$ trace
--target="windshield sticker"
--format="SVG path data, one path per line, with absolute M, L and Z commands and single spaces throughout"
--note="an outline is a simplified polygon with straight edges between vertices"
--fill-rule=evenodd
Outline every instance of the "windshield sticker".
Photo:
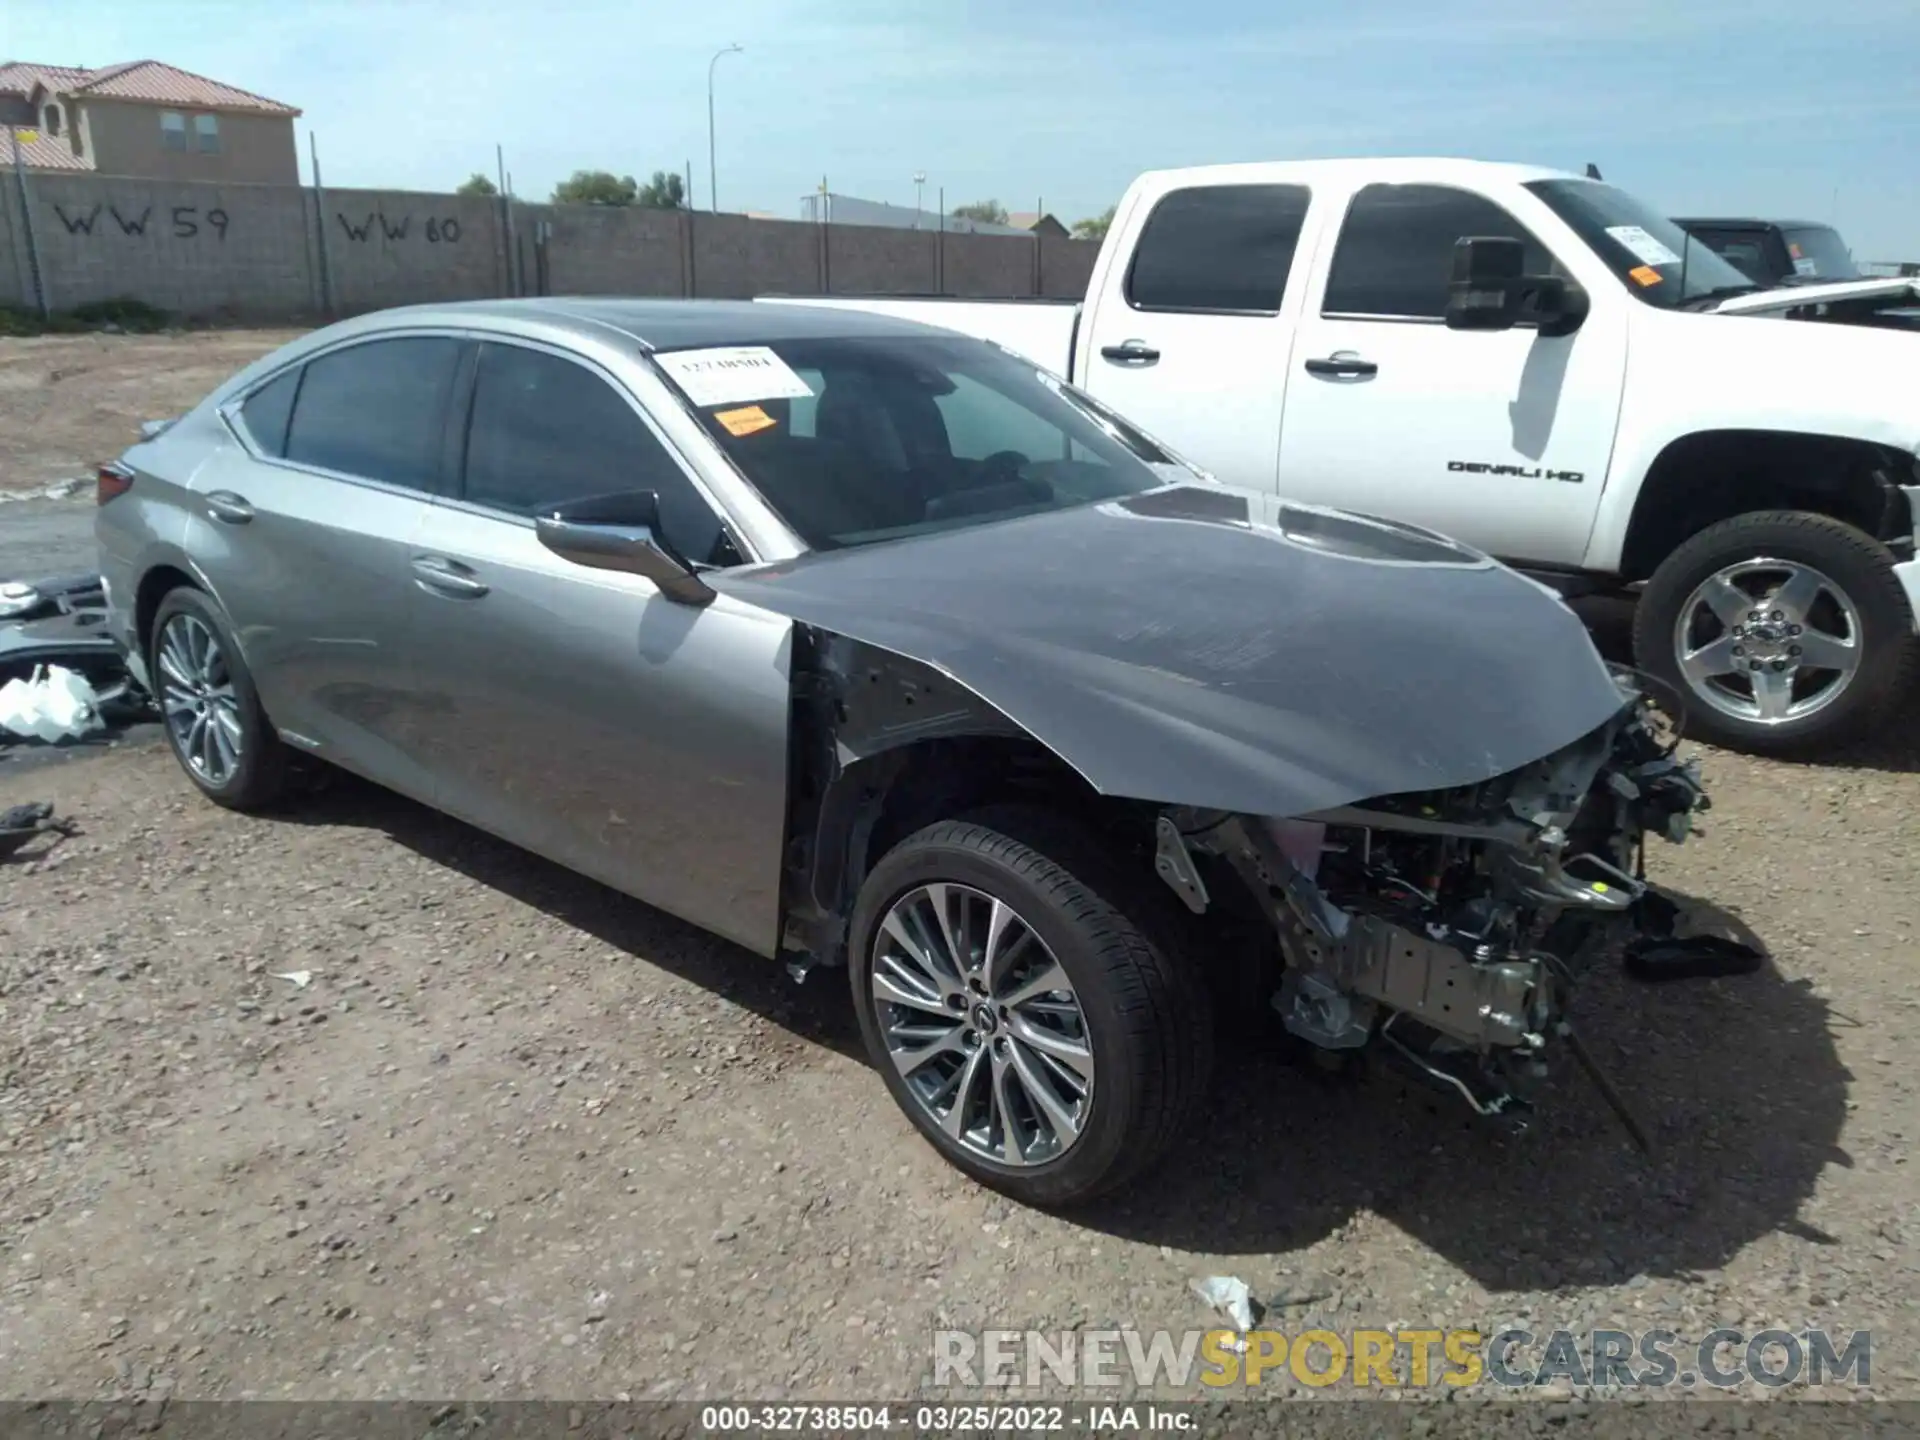
M 744 437 L 776 426 L 778 422 L 759 405 L 714 412 L 714 419 L 733 437 Z
M 1802 257 L 1796 257 L 1793 261 L 1793 266 L 1796 274 L 1805 277 L 1817 276 L 1819 272 L 1818 264 L 1814 260 Z
M 1663 282 L 1663 278 L 1657 270 L 1648 265 L 1643 265 L 1632 268 L 1628 273 L 1630 278 L 1643 287 L 1649 287 L 1657 285 Z
M 1627 249 L 1643 264 L 1651 266 L 1679 263 L 1682 258 L 1641 226 L 1630 225 L 1607 226 L 1606 233 Z
M 673 352 L 655 355 L 656 361 L 698 408 L 771 399 L 812 397 L 812 389 L 771 349 L 764 346 L 743 346 Z

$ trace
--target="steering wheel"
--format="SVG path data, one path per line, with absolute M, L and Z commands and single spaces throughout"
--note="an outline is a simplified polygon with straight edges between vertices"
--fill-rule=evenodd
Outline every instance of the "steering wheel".
M 992 483 L 1006 483 L 1017 482 L 1023 478 L 1021 472 L 1029 462 L 1028 457 L 1020 452 L 1007 449 L 991 453 L 979 462 L 983 471 Z

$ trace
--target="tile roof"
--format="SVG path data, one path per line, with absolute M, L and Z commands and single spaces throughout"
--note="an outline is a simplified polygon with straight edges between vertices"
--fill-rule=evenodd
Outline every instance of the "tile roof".
M 91 172 L 96 168 L 90 151 L 84 155 L 76 155 L 66 134 L 52 136 L 39 129 L 34 140 L 20 140 L 20 153 L 22 164 L 29 169 Z M 0 131 L 0 167 L 11 167 L 13 160 L 12 146 L 4 131 Z
M 97 72 L 84 68 L 38 65 L 25 62 L 0 62 L 0 91 L 28 94 L 40 83 L 50 90 L 58 92 L 65 91 L 85 81 Z
M 37 82 L 51 90 L 94 98 L 145 102 L 215 109 L 244 110 L 293 117 L 302 113 L 295 107 L 154 60 L 140 60 L 91 69 L 39 65 L 22 62 L 0 64 L 0 90 L 30 91 Z

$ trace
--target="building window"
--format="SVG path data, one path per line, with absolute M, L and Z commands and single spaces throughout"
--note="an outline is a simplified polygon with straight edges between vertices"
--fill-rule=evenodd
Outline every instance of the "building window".
M 163 148 L 170 150 L 183 151 L 187 149 L 187 134 L 185 117 L 177 112 L 163 111 L 161 115 L 161 124 Z
M 61 134 L 62 120 L 62 113 L 60 107 L 56 104 L 49 103 L 43 109 L 43 124 L 48 135 L 56 137 Z
M 212 114 L 200 114 L 193 117 L 197 151 L 207 154 L 218 154 L 220 149 L 218 117 Z

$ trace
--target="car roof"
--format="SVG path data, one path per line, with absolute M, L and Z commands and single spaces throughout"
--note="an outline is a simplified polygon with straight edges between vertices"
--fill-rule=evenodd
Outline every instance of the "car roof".
M 1828 222 L 1800 220 L 1773 220 L 1738 217 L 1676 217 L 1673 222 L 1683 227 L 1708 226 L 1720 228 L 1761 230 L 1776 229 L 1833 229 Z
M 346 324 L 367 334 L 391 328 L 443 325 L 471 325 L 513 333 L 570 333 L 582 339 L 602 341 L 621 336 L 649 350 L 760 344 L 789 339 L 865 336 L 942 334 L 933 327 L 896 317 L 837 307 L 758 304 L 750 301 L 557 296 L 406 306 L 374 312 Z

